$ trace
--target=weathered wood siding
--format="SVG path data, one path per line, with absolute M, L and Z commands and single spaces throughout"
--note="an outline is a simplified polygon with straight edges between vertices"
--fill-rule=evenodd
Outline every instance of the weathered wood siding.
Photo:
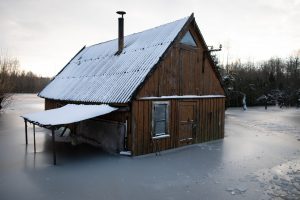
M 197 48 L 181 44 L 177 41 L 171 48 L 168 53 L 164 56 L 150 76 L 146 79 L 144 83 L 140 88 L 137 94 L 136 98 L 154 96 L 184 95 L 214 95 L 212 94 L 224 95 L 224 91 L 219 80 L 218 81 L 217 75 L 208 57 L 207 53 L 204 53 L 203 43 L 196 33 L 193 26 L 191 24 L 188 30 L 192 33 L 197 44 Z
M 128 136 L 128 150 L 132 151 L 133 155 L 140 155 L 154 152 L 154 142 L 162 150 L 174 148 L 184 145 L 218 139 L 224 137 L 224 126 L 225 98 L 185 99 L 162 100 L 169 101 L 169 121 L 168 126 L 170 138 L 168 137 L 154 141 L 152 137 L 152 108 L 153 100 L 139 100 L 143 97 L 154 97 L 178 95 L 225 95 L 224 91 L 218 78 L 218 75 L 208 54 L 205 50 L 205 43 L 195 23 L 191 23 L 180 32 L 178 37 L 149 74 L 145 80 L 133 95 L 133 98 L 130 104 L 119 106 L 126 106 L 130 108 L 127 112 L 114 112 L 98 118 L 121 122 L 125 123 L 126 119 L 128 124 L 127 130 Z M 197 45 L 197 48 L 179 43 L 182 37 L 188 31 L 190 31 Z M 56 108 L 72 102 L 66 102 L 47 100 L 45 102 L 45 109 Z
M 164 138 L 157 140 L 152 140 L 152 128 L 151 124 L 152 120 L 152 100 L 144 100 L 134 101 L 132 105 L 132 126 L 133 143 L 132 150 L 134 155 L 140 155 L 154 152 L 154 142 L 158 141 L 159 149 L 164 150 L 178 147 L 184 145 L 209 141 L 219 139 L 224 137 L 224 120 L 225 102 L 225 98 L 212 98 L 208 99 L 189 99 L 181 100 L 175 99 L 162 101 L 170 101 L 169 112 L 169 123 L 168 125 L 170 137 Z M 179 127 L 180 118 L 179 105 L 184 102 L 191 102 L 195 103 L 195 133 L 193 136 L 192 140 L 186 142 L 186 144 L 180 144 L 180 136 Z

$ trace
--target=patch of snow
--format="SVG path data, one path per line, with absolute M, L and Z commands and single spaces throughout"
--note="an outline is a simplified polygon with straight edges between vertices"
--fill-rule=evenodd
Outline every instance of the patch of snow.
M 129 156 L 133 155 L 132 154 L 132 152 L 130 151 L 122 151 L 121 150 L 120 155 Z
M 171 136 L 168 134 L 162 134 L 164 135 L 161 135 L 157 136 L 151 138 L 153 139 L 161 139 L 166 138 Z

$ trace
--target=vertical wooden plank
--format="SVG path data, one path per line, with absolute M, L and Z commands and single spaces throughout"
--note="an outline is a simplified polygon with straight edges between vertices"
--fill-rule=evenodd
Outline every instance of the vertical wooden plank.
M 208 106 L 209 120 L 208 126 L 209 140 L 212 140 L 213 139 L 212 136 L 211 126 L 212 122 L 212 103 L 210 97 L 208 100 Z
M 131 120 L 132 118 L 131 122 L 132 126 L 131 125 L 132 139 L 132 151 L 133 155 L 138 155 L 138 146 L 137 148 L 138 136 L 137 124 L 138 112 L 138 103 L 137 101 L 133 101 L 132 106 L 132 113 Z
M 215 99 L 216 105 L 216 112 L 215 110 L 216 116 L 216 121 L 215 119 L 216 122 L 216 126 L 215 124 L 216 128 L 216 139 L 219 139 L 220 138 L 219 131 L 219 99 L 217 98 Z
M 204 118 L 205 120 L 204 111 L 204 99 L 200 99 L 201 108 L 200 119 L 201 135 L 201 142 L 204 142 L 205 140 L 204 124 Z
M 155 88 L 154 90 L 155 85 L 153 73 L 152 76 L 148 79 L 150 80 L 148 86 L 149 91 L 147 95 L 151 96 L 155 96 Z
M 150 139 L 151 135 L 150 137 L 149 127 L 151 123 L 149 119 L 149 108 L 148 110 L 149 101 L 143 101 L 143 127 L 144 143 L 143 141 L 144 145 L 144 153 L 147 154 L 149 153 L 150 141 Z
M 173 148 L 177 147 L 178 130 L 178 111 L 177 107 L 178 101 L 173 101 L 173 105 L 174 117 L 174 122 L 173 127 L 174 125 L 174 131 L 172 137 L 172 144 Z
M 216 113 L 217 117 L 216 119 L 218 119 L 216 121 L 217 133 L 217 138 L 220 139 L 220 99 L 218 98 L 216 99 L 217 101 L 216 107 L 217 105 L 216 109 Z
M 219 137 L 222 138 L 223 138 L 222 133 L 222 113 L 223 109 L 222 108 L 222 103 L 223 101 L 220 97 L 219 102 Z
M 164 81 L 164 62 L 162 62 L 159 66 L 158 70 L 157 68 L 158 72 L 158 84 L 157 82 L 158 86 L 158 96 L 162 96 L 163 93 L 164 95 L 164 86 L 165 88 Z
M 216 121 L 215 118 L 216 120 L 215 109 L 215 98 L 213 98 L 211 99 L 212 103 L 212 122 L 211 126 L 212 128 L 212 132 L 213 140 L 217 139 L 216 138 L 216 132 L 215 127 L 216 129 L 215 124 L 216 124 L 215 121 Z
M 173 111 L 172 100 L 170 100 L 169 103 L 169 113 L 168 111 L 169 115 L 169 121 L 168 125 L 169 135 L 171 136 L 172 131 L 173 127 L 172 128 L 173 124 L 173 116 L 172 118 Z M 170 147 L 170 138 L 166 138 L 166 149 L 169 149 Z
M 207 136 L 206 141 L 209 141 L 210 140 L 209 125 L 210 116 L 209 113 L 210 106 L 209 105 L 209 99 L 206 99 L 206 124 L 205 122 L 206 128 L 206 132 Z
M 33 129 L 34 143 L 34 153 L 36 153 L 36 143 L 35 130 L 35 124 L 33 124 Z
M 175 50 L 176 53 L 174 58 L 175 60 L 175 67 L 177 75 L 176 74 L 177 79 L 177 83 L 176 92 L 177 95 L 180 95 L 180 59 L 178 59 L 180 56 L 180 52 L 179 48 L 176 48 L 176 52 Z
M 170 143 L 171 148 L 175 148 L 176 146 L 175 142 L 176 138 L 177 128 L 177 117 L 176 119 L 177 114 L 177 110 L 176 101 L 172 100 L 174 101 L 170 101 L 172 102 L 172 113 L 173 117 L 172 122 L 172 131 L 170 137 L 170 142 L 171 144 Z
M 213 140 L 217 139 L 216 124 L 216 98 L 213 98 L 212 101 L 212 128 Z
M 205 142 L 206 141 L 206 137 L 205 124 L 206 115 L 205 110 L 205 101 L 206 103 L 205 99 L 201 99 L 202 109 L 202 116 L 201 114 L 202 122 L 201 124 L 202 128 L 202 142 Z
M 204 141 L 207 141 L 208 138 L 207 133 L 207 128 L 206 126 L 208 118 L 207 111 L 207 99 L 203 99 L 203 129 L 204 137 Z
M 149 138 L 150 142 L 149 140 L 149 145 L 148 149 L 149 153 L 153 152 L 153 148 L 152 144 L 153 146 L 152 139 L 152 114 L 153 116 L 152 109 L 152 101 L 149 101 L 148 104 L 148 109 L 147 107 L 148 113 L 148 118 L 149 124 L 148 128 L 150 140 Z
M 56 165 L 56 155 L 55 140 L 55 135 L 53 127 L 51 131 L 52 131 L 52 144 L 53 158 L 53 164 Z
M 219 123 L 218 121 L 219 125 L 218 123 L 219 129 L 219 138 L 222 138 L 222 100 L 220 97 L 219 102 L 219 107 L 218 105 L 219 109 L 219 112 L 218 110 L 219 114 Z
M 225 135 L 225 98 L 223 98 L 222 101 L 222 136 L 224 139 Z
M 201 136 L 200 121 L 200 99 L 198 99 L 197 102 L 197 123 L 196 121 L 197 125 L 196 123 L 197 128 L 197 132 L 196 136 L 197 134 L 196 142 L 199 143 L 200 141 Z
M 143 101 L 138 101 L 138 111 L 137 126 L 138 144 L 138 154 L 141 155 L 143 154 L 144 150 L 144 145 L 143 136 L 144 138 L 143 128 L 144 124 L 143 123 Z
M 25 140 L 27 146 L 28 144 L 28 131 L 27 120 L 26 119 L 24 120 L 25 124 Z
M 154 96 L 160 96 L 159 86 L 160 84 L 159 79 L 161 64 L 159 64 L 154 74 L 154 78 L 155 88 L 156 91 L 155 92 L 156 95 Z
M 126 121 L 127 119 L 127 150 L 132 151 L 132 139 L 131 124 L 131 112 L 127 112 L 125 118 Z M 133 110 L 131 109 L 130 109 L 131 111 Z
M 214 102 L 212 98 L 210 98 L 210 110 L 211 114 L 209 115 L 211 115 L 210 120 L 210 133 L 211 137 L 210 140 L 214 140 L 214 129 L 213 131 L 214 127 L 214 123 L 213 125 L 214 121 Z
M 210 99 L 206 99 L 207 101 L 207 106 L 206 110 L 207 116 L 207 121 L 206 125 L 207 127 L 206 126 L 208 138 L 206 139 L 209 141 L 211 139 L 209 126 L 210 124 Z
M 203 104 L 202 99 L 199 99 L 199 124 L 198 122 L 199 128 L 199 138 L 198 142 L 202 142 L 203 140 L 203 125 L 202 120 L 203 122 L 202 117 L 203 119 L 202 115 L 203 109 Z

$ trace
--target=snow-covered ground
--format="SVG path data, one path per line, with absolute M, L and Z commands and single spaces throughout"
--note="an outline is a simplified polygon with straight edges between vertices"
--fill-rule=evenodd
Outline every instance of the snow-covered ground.
M 25 113 L 43 110 L 43 100 L 32 95 L 26 94 L 14 96 L 14 100 L 4 113 L 0 113 L 0 200 L 21 199 L 106 199 L 229 199 L 300 199 L 300 109 L 291 108 L 280 109 L 276 107 L 269 107 L 267 111 L 263 107 L 249 108 L 246 112 L 239 108 L 230 109 L 226 111 L 225 139 L 186 147 L 175 150 L 163 151 L 159 157 L 153 154 L 137 157 L 125 157 L 106 154 L 99 149 L 86 145 L 73 146 L 64 142 L 57 142 L 57 166 L 52 166 L 51 138 L 48 131 L 37 127 L 37 154 L 33 153 L 32 127 L 29 128 L 29 144 L 26 148 L 24 136 L 24 122 L 19 116 Z

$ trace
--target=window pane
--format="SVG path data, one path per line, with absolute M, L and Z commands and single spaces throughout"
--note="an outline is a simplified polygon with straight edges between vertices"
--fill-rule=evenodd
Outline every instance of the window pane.
M 155 124 L 155 135 L 159 135 L 167 133 L 166 132 L 166 121 L 156 121 Z
M 154 103 L 153 114 L 153 120 L 152 118 L 153 124 L 153 136 L 157 136 L 165 134 L 167 134 L 167 127 L 168 121 L 167 123 L 168 118 L 167 113 L 168 113 L 167 111 L 168 107 L 168 103 L 158 102 L 160 103 L 156 102 L 158 103 Z
M 193 46 L 197 46 L 195 41 L 192 36 L 190 32 L 188 31 L 184 36 L 181 41 L 181 43 Z
M 154 117 L 155 121 L 164 120 L 166 119 L 166 109 L 167 105 L 165 104 L 156 104 L 155 107 L 155 112 Z

